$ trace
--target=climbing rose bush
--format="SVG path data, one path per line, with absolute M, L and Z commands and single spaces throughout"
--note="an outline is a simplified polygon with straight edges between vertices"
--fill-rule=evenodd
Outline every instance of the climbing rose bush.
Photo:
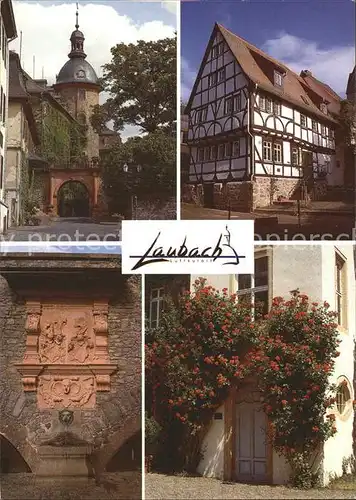
M 253 348 L 256 341 L 256 326 L 251 317 L 251 306 L 237 302 L 236 295 L 228 295 L 226 288 L 221 292 L 206 284 L 205 279 L 196 280 L 193 294 L 186 292 L 181 299 L 176 310 L 164 315 L 162 327 L 156 331 L 152 342 L 146 346 L 146 380 L 156 395 L 153 404 L 164 408 L 181 422 L 199 431 L 202 424 L 210 420 L 214 411 L 228 395 L 228 390 L 234 381 L 243 379 L 247 374 L 248 369 L 245 363 L 245 356 Z
M 261 325 L 257 351 L 250 354 L 250 361 L 256 360 L 256 352 L 258 352 L 258 359 L 255 365 L 260 390 L 264 399 L 264 409 L 271 423 L 270 428 L 273 445 L 278 452 L 287 456 L 308 451 L 313 452 L 319 445 L 337 432 L 334 423 L 335 415 L 327 411 L 335 404 L 334 392 L 336 388 L 329 382 L 336 358 L 339 354 L 337 349 L 339 344 L 337 326 L 334 312 L 329 311 L 329 304 L 310 303 L 308 296 L 301 294 L 296 294 L 288 301 L 280 297 L 274 298 L 270 313 L 265 317 Z
M 335 313 L 331 312 L 327 303 L 320 304 L 311 302 L 305 294 L 294 293 L 289 301 L 280 297 L 274 298 L 269 314 L 262 316 L 255 307 L 253 319 L 251 305 L 237 300 L 237 295 L 229 295 L 226 288 L 221 292 L 206 284 L 204 278 L 195 281 L 193 293 L 187 292 L 181 297 L 178 306 L 171 306 L 163 317 L 162 325 L 152 333 L 146 348 L 146 382 L 147 406 L 158 420 L 165 425 L 168 441 L 173 440 L 173 432 L 186 440 L 184 446 L 189 448 L 189 441 L 196 440 L 193 449 L 197 451 L 214 413 L 227 397 L 231 387 L 238 387 L 247 378 L 254 377 L 261 394 L 263 407 L 269 419 L 269 438 L 276 451 L 286 457 L 296 478 L 303 462 L 303 478 L 308 470 L 311 455 L 318 446 L 336 432 L 333 413 L 328 410 L 335 404 L 334 388 L 329 381 L 338 352 L 338 336 Z M 185 451 L 177 449 L 177 453 Z

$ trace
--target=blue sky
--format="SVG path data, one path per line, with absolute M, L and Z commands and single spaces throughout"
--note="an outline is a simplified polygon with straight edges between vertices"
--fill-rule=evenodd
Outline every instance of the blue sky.
M 326 82 L 344 98 L 348 75 L 354 66 L 355 56 L 355 3 L 350 0 L 281 0 L 219 1 L 206 0 L 204 1 L 186 1 L 182 3 L 181 14 L 182 93 L 184 101 L 188 98 L 198 69 L 215 22 L 219 23 L 286 64 L 298 73 L 302 69 L 309 69 L 319 79 Z

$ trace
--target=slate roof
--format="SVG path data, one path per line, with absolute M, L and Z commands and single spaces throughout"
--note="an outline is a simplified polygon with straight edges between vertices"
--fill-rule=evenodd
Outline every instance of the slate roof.
M 16 99 L 14 98 L 26 99 L 30 97 L 26 89 L 21 69 L 19 57 L 20 56 L 16 53 L 10 50 L 9 55 L 9 99 Z
M 31 95 L 27 91 L 22 68 L 21 69 L 19 55 L 11 50 L 9 53 L 9 102 L 21 100 L 25 115 L 28 122 L 32 137 L 33 143 L 38 146 L 39 142 L 39 138 L 36 123 L 31 105 L 29 100 Z

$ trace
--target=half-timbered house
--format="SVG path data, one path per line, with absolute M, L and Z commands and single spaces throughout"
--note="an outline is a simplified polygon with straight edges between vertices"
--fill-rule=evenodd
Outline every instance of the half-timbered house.
M 212 33 L 195 82 L 186 110 L 189 117 L 188 144 L 190 151 L 189 178 L 183 189 L 183 201 L 199 200 L 204 206 L 226 209 L 229 205 L 233 210 L 251 211 L 257 207 L 271 205 L 275 200 L 290 199 L 320 199 L 330 187 L 344 185 L 344 162 L 342 150 L 336 147 L 335 140 L 341 99 L 332 89 L 313 77 L 308 70 L 298 75 L 285 65 L 220 25 L 216 23 Z

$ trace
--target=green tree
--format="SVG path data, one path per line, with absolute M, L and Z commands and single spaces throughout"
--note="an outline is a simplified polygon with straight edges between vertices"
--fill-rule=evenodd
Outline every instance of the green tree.
M 101 81 L 103 90 L 110 93 L 110 97 L 103 105 L 94 107 L 92 119 L 93 128 L 100 130 L 109 121 L 113 121 L 115 130 L 122 130 L 125 125 L 133 125 L 139 127 L 142 132 L 153 133 L 159 130 L 173 131 L 176 115 L 176 38 L 168 38 L 154 42 L 140 41 L 136 44 L 119 44 L 111 49 L 112 61 L 104 66 L 104 75 Z
M 125 143 L 119 144 L 109 153 L 103 166 L 103 183 L 104 189 L 110 201 L 110 211 L 127 215 L 127 210 L 130 205 L 130 195 L 135 195 L 142 200 L 166 200 L 173 196 L 175 192 L 176 168 L 176 141 L 174 137 L 159 131 L 142 137 L 129 138 Z

